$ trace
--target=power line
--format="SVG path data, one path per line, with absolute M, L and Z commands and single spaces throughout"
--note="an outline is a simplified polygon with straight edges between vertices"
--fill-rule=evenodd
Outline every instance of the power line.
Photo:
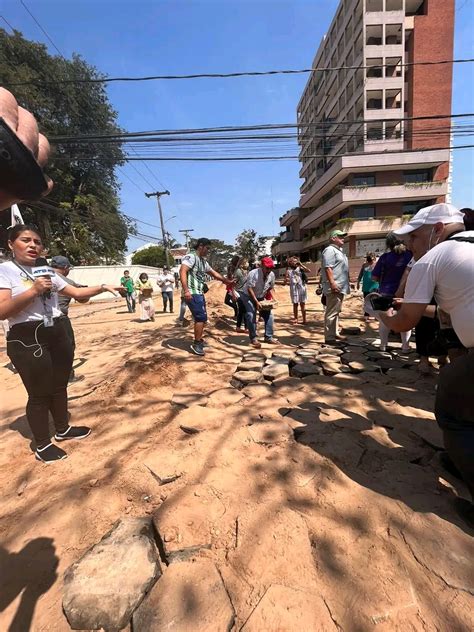
M 30 16 L 46 37 L 51 44 L 53 46 L 60 56 L 64 58 L 64 56 L 47 32 L 42 26 L 27 6 L 23 0 L 19 0 L 21 4 Z
M 240 77 L 255 77 L 277 75 L 294 75 L 320 72 L 325 73 L 339 71 L 362 70 L 375 67 L 371 66 L 358 65 L 356 66 L 318 67 L 314 68 L 292 69 L 285 69 L 262 71 L 249 71 L 225 73 L 205 73 L 174 75 L 159 75 L 130 77 L 132 76 L 93 78 L 59 79 L 54 81 L 32 80 L 34 81 L 16 82 L 5 84 L 12 87 L 31 85 L 83 84 L 90 83 L 135 82 L 159 80 L 181 80 L 235 78 Z M 401 64 L 397 64 L 397 67 L 409 67 L 417 65 L 442 65 L 458 63 L 470 63 L 474 61 L 474 58 L 462 58 L 460 59 L 449 59 L 433 61 L 428 61 L 408 62 Z M 377 68 L 392 66 L 394 64 L 376 64 Z
M 11 25 L 3 15 L 0 16 L 0 17 L 7 25 L 14 33 L 15 31 L 15 30 L 13 26 Z

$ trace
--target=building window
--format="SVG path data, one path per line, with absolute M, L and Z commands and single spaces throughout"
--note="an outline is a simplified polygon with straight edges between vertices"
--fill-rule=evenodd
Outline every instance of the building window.
M 377 140 L 383 140 L 383 125 L 379 123 L 372 123 L 367 125 L 367 130 L 366 137 L 368 141 Z
M 379 78 L 383 76 L 382 74 L 383 58 L 369 58 L 366 62 L 367 67 L 366 74 L 367 78 Z
M 383 41 L 383 25 L 367 25 L 366 30 L 366 45 L 372 46 L 377 45 L 377 46 L 382 45 Z
M 360 186 L 371 187 L 376 185 L 375 176 L 374 174 L 354 174 L 352 181 L 352 186 Z
M 353 206 L 351 212 L 351 216 L 356 219 L 369 219 L 375 217 L 375 207 L 366 205 L 360 205 L 358 206 Z
M 403 10 L 403 0 L 386 0 L 386 11 L 399 11 Z
M 429 169 L 425 170 L 409 171 L 403 173 L 404 181 L 405 184 L 431 182 L 432 180 L 432 171 Z
M 385 45 L 402 45 L 402 24 L 385 24 Z
M 424 201 L 411 202 L 407 202 L 403 203 L 402 208 L 402 213 L 405 215 L 412 215 L 416 213 L 421 209 L 432 205 L 435 202 L 432 200 L 422 200 Z
M 367 12 L 382 12 L 383 10 L 383 0 L 366 0 L 366 8 Z
M 385 109 L 399 109 L 401 106 L 401 90 L 395 90 L 385 90 Z
M 383 90 L 373 90 L 371 91 L 367 91 L 367 109 L 371 110 L 374 109 L 383 109 Z

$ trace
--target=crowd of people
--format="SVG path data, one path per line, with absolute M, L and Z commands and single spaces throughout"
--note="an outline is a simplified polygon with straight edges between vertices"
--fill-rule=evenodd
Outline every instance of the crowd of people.
M 441 203 L 421 209 L 404 225 L 387 237 L 387 251 L 377 260 L 371 252 L 361 268 L 357 283 L 363 287 L 365 318 L 376 317 L 380 328 L 380 349 L 387 349 L 389 331 L 401 334 L 403 351 L 408 351 L 411 332 L 415 328 L 421 368 L 428 371 L 434 343 L 445 367 L 440 371 L 435 404 L 435 416 L 443 433 L 446 452 L 443 461 L 446 468 L 465 482 L 474 497 L 474 391 L 470 388 L 474 372 L 474 229 L 472 223 L 472 211 Z M 69 423 L 67 385 L 74 376 L 72 372 L 75 342 L 68 312 L 70 300 L 86 301 L 103 292 L 124 293 L 130 313 L 135 311 L 137 295 L 141 320 L 154 320 L 153 285 L 145 272 L 135 281 L 126 270 L 117 288 L 105 284 L 83 288 L 67 278 L 72 265 L 66 257 L 54 257 L 49 268 L 43 257 L 45 251 L 42 237 L 35 226 L 17 225 L 9 230 L 8 244 L 12 259 L 0 264 L 0 320 L 6 321 L 8 355 L 29 394 L 25 413 L 35 441 L 35 457 L 47 464 L 65 458 L 67 453 L 57 444 L 87 437 L 92 430 L 86 426 L 74 426 Z M 206 298 L 209 278 L 217 280 L 225 286 L 225 303 L 234 309 L 237 332 L 246 331 L 252 347 L 261 348 L 257 333 L 259 319 L 264 323 L 264 344 L 278 344 L 274 336 L 275 266 L 272 257 L 264 257 L 248 272 L 248 262 L 238 257 L 233 257 L 225 276 L 211 267 L 206 259 L 211 243 L 208 238 L 197 239 L 194 250 L 185 255 L 180 268 L 181 300 L 180 321 L 188 308 L 194 320 L 194 338 L 190 346 L 192 353 L 205 356 L 204 327 L 207 321 Z M 28 191 L 30 180 L 20 173 L 0 184 L 0 210 L 22 199 L 48 193 L 52 185 L 41 169 L 47 162 L 49 150 L 47 140 L 39 134 L 34 116 L 20 109 L 12 94 L 0 88 L 0 113 L 12 137 L 11 154 L 4 151 L 1 158 L 5 161 L 19 152 L 27 156 L 33 187 Z M 343 247 L 347 233 L 334 229 L 321 256 L 321 291 L 324 305 L 324 337 L 326 345 L 337 345 L 339 341 L 339 318 L 345 298 L 350 294 L 349 263 Z M 293 307 L 293 323 L 298 324 L 298 307 L 304 325 L 307 321 L 306 309 L 308 268 L 296 257 L 288 261 L 285 277 Z M 173 292 L 177 278 L 165 268 L 157 281 L 163 300 L 163 311 L 173 312 Z M 474 504 L 457 496 L 456 508 L 465 521 L 474 526 Z M 54 443 L 49 432 L 49 414 L 55 425 Z M 26 163 L 19 160 L 9 165 L 12 173 Z

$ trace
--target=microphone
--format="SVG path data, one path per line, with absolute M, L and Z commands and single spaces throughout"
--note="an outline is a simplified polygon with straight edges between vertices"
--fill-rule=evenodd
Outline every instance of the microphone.
M 32 268 L 32 275 L 35 279 L 38 278 L 50 278 L 54 276 L 54 271 L 48 264 L 47 260 L 43 257 L 38 257 L 35 262 L 35 266 Z M 51 299 L 51 291 L 49 290 L 42 295 L 47 299 Z

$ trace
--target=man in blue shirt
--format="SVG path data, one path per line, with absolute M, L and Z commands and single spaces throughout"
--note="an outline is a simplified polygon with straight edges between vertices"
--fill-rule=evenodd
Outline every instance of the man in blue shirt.
M 344 296 L 350 294 L 349 273 L 348 257 L 343 252 L 344 239 L 348 234 L 340 230 L 333 230 L 330 235 L 330 243 L 325 249 L 322 254 L 322 264 L 321 268 L 322 276 L 322 286 L 323 292 L 326 298 L 326 306 L 324 323 L 325 343 L 330 344 L 336 342 L 338 330 L 338 321 L 342 306 Z

